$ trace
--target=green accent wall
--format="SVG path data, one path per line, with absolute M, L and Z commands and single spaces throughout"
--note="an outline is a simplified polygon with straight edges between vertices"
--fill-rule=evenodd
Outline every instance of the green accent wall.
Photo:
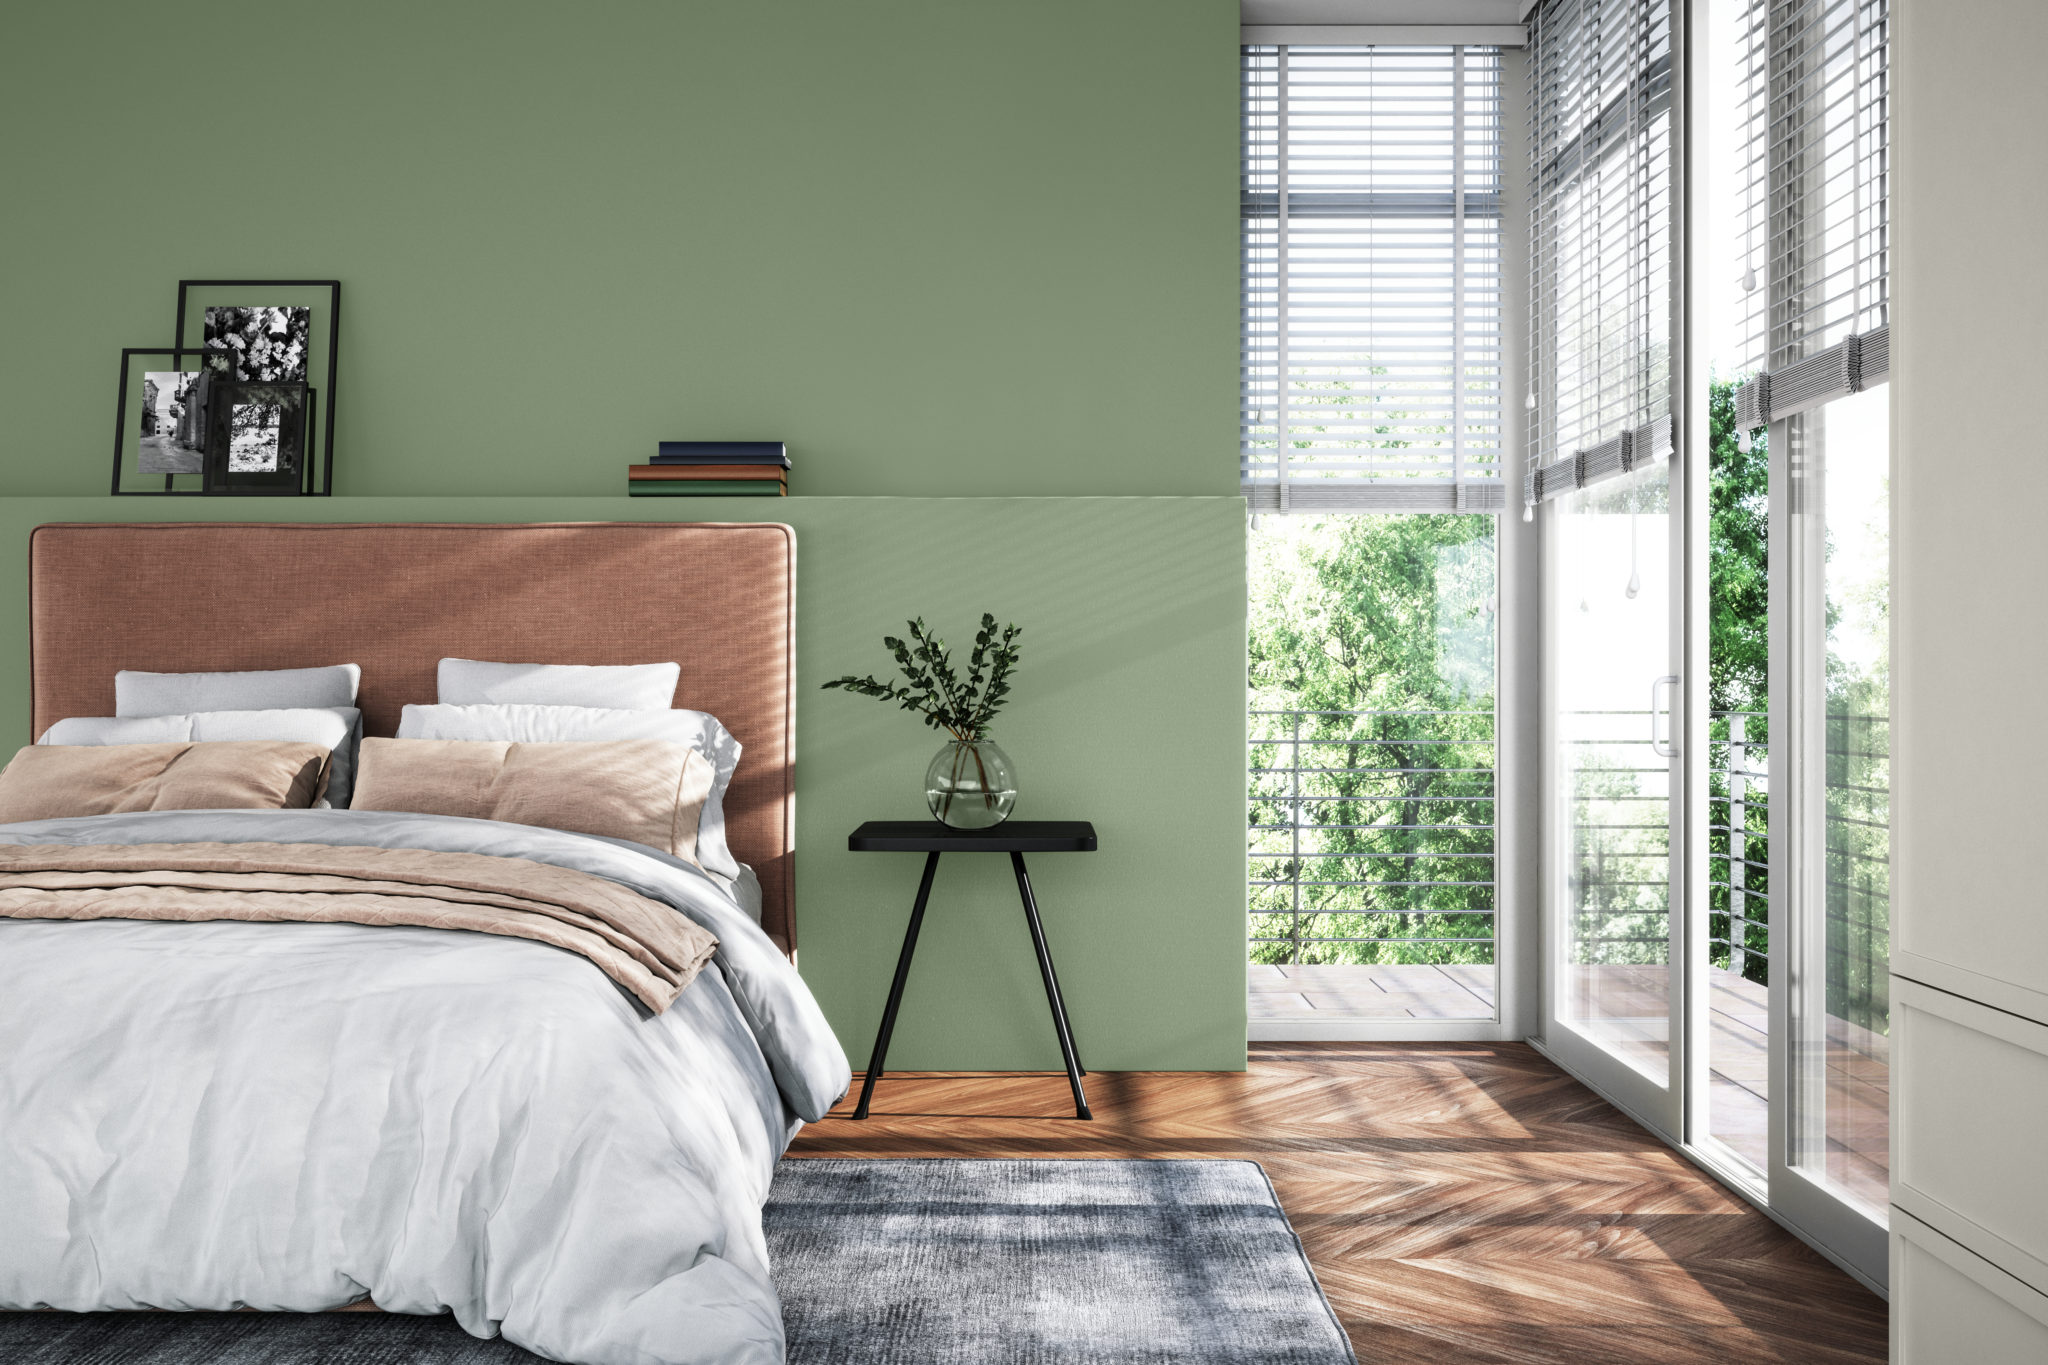
M 1234 0 L 766 0 L 438 7 L 367 1 L 181 12 L 128 3 L 23 8 L 0 43 L 0 413 L 0 739 L 27 740 L 26 535 L 40 521 L 143 519 L 402 520 L 777 519 L 799 531 L 798 910 L 802 966 L 858 1067 L 866 1058 L 920 866 L 915 855 L 849 855 L 844 835 L 862 819 L 921 816 L 920 781 L 937 739 L 909 716 L 817 684 L 888 663 L 878 639 L 918 613 L 960 642 L 985 608 L 1027 628 L 1015 700 L 998 734 L 1024 775 L 1023 816 L 1094 818 L 1102 852 L 1038 859 L 1033 870 L 1086 1062 L 1092 1068 L 1240 1068 L 1244 1062 L 1244 526 L 1236 490 L 1237 6 Z M 337 277 L 344 282 L 335 500 L 104 498 L 120 347 L 166 343 L 179 278 Z M 905 1068 L 1051 1068 L 1058 1057 L 1005 861 L 961 856 L 944 864 L 892 1061 Z M 796 465 L 788 500 L 625 500 L 622 467 L 674 437 L 787 439 Z M 346 591 L 333 566 L 307 566 L 327 590 Z
M 106 487 L 119 348 L 168 343 L 179 278 L 339 278 L 343 283 L 336 492 L 351 495 L 612 495 L 659 438 L 784 439 L 792 448 L 795 492 L 814 495 L 1234 494 L 1236 490 L 1237 0 L 602 0 L 496 0 L 487 6 L 355 0 L 181 9 L 135 3 L 10 5 L 0 46 L 0 411 L 0 492 L 93 495 Z

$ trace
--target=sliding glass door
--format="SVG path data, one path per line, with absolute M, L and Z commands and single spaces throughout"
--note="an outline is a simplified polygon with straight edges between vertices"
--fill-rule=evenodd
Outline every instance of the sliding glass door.
M 1673 485 L 1669 464 L 1661 462 L 1565 495 L 1553 502 L 1546 532 L 1549 799 L 1547 872 L 1549 1016 L 1547 1043 L 1563 1062 L 1676 1140 L 1681 1129 L 1682 992 L 1681 879 L 1676 876 L 1681 810 L 1678 665 L 1681 649 Z
M 1683 518 L 1673 384 L 1679 249 L 1674 233 L 1683 150 L 1674 115 L 1679 105 L 1673 0 L 1548 0 L 1531 14 L 1532 237 L 1526 502 L 1543 509 L 1546 674 L 1545 801 L 1546 1044 L 1563 1063 L 1671 1139 L 1682 1138 L 1683 889 L 1679 871 L 1683 682 Z
M 1710 342 L 1718 373 L 1738 382 L 1717 422 L 1712 494 L 1712 772 L 1703 832 L 1710 903 L 1698 918 L 1695 1032 L 1704 1034 L 1692 1142 L 1786 1221 L 1876 1285 L 1885 1282 L 1889 1157 L 1889 581 L 1888 0 L 1717 0 L 1714 90 L 1727 147 L 1709 200 L 1726 218 L 1707 229 L 1725 252 L 1708 264 L 1721 326 Z M 1757 585 L 1767 585 L 1767 632 L 1757 633 Z
M 1532 209 L 1527 504 L 1541 509 L 1545 572 L 1545 1044 L 1564 1065 L 1877 1285 L 1885 1279 L 1888 1090 L 1889 824 L 1888 567 L 1887 0 L 1543 0 L 1530 15 Z
M 1783 925 L 1773 941 L 1773 1093 L 1784 1097 L 1773 1114 L 1770 1202 L 1875 1278 L 1883 1276 L 1889 1169 L 1889 815 L 1890 797 L 1888 392 L 1888 385 L 1845 397 L 1772 424 L 1774 502 L 1771 535 L 1773 647 L 1772 731 L 1784 737 L 1773 753 L 1771 849 L 1782 868 Z

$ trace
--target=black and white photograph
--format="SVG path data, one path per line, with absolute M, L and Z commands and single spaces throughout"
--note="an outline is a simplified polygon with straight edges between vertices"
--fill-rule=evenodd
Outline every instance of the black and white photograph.
M 234 380 L 295 383 L 307 380 L 311 311 L 309 307 L 210 306 L 205 309 L 203 344 L 208 351 L 231 351 L 234 356 Z
M 298 493 L 303 462 L 309 393 L 304 383 L 247 383 L 220 378 L 212 388 L 206 490 L 215 493 Z
M 230 410 L 230 441 L 228 453 L 228 467 L 231 473 L 273 473 L 278 469 L 281 410 L 276 404 L 236 403 Z
M 144 374 L 138 468 L 142 473 L 195 474 L 203 473 L 208 401 L 215 376 L 209 368 L 191 372 L 148 372 Z

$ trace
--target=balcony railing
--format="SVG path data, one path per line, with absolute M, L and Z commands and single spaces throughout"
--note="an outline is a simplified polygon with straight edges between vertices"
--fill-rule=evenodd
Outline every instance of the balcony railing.
M 1825 717 L 1824 902 L 1827 1013 L 1878 1034 L 1888 1032 L 1889 893 L 1889 717 L 1832 712 Z M 1723 712 L 1710 717 L 1709 834 L 1709 937 L 1712 962 L 1756 983 L 1767 984 L 1771 891 L 1768 831 L 1768 728 L 1762 712 Z
M 1761 711 L 1711 712 L 1709 719 L 1708 867 L 1710 963 L 1751 981 L 1768 984 L 1769 909 L 1767 717 Z
M 1652 713 L 1643 709 L 1573 709 L 1556 715 L 1557 771 L 1569 841 L 1561 873 L 1567 914 L 1568 960 L 1576 966 L 1641 966 L 1668 962 L 1670 932 L 1670 762 L 1652 742 Z
M 1251 959 L 1261 963 L 1491 963 L 1494 949 L 1494 718 L 1492 710 L 1417 710 L 1256 710 L 1251 713 L 1249 830 Z
M 1494 950 L 1494 716 L 1490 710 L 1281 710 L 1251 712 L 1248 896 L 1252 961 L 1265 963 L 1488 963 Z M 1888 938 L 1888 719 L 1837 713 L 1827 717 L 1826 890 L 1828 1012 L 1880 1033 L 1886 1031 Z M 1708 934 L 1710 962 L 1758 984 L 1768 984 L 1771 895 L 1767 718 L 1747 710 L 1710 715 L 1708 794 Z M 1664 828 L 1629 815 L 1623 802 L 1663 798 L 1607 793 L 1600 815 L 1581 810 L 1582 832 L 1606 840 Z M 1609 891 L 1625 882 L 1631 860 L 1624 858 L 1601 879 Z M 1628 713 L 1627 734 L 1645 730 L 1648 713 Z M 1602 776 L 1626 778 L 1637 770 L 1608 764 Z

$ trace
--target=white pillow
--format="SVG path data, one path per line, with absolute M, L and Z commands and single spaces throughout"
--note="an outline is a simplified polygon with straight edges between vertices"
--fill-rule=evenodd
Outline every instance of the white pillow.
M 697 851 L 701 867 L 725 877 L 738 877 L 740 865 L 727 847 L 722 803 L 741 754 L 741 745 L 715 717 L 702 712 L 679 709 L 630 709 L 513 703 L 460 705 L 408 705 L 403 708 L 397 738 L 535 743 L 654 739 L 684 743 L 699 749 L 715 766 L 714 780 L 699 821 Z
M 124 670 L 115 673 L 116 718 L 125 718 L 266 709 L 338 708 L 355 706 L 361 667 L 351 663 L 319 668 L 209 673 L 158 673 Z
M 53 724 L 37 742 L 44 745 L 87 746 L 179 742 L 240 741 L 303 741 L 323 744 L 332 751 L 325 802 L 333 808 L 347 808 L 352 792 L 357 746 L 360 740 L 360 712 L 353 707 L 232 710 L 133 718 L 111 717 L 72 717 Z
M 437 701 L 444 705 L 523 704 L 666 712 L 673 702 L 680 672 L 679 663 L 609 666 L 498 663 L 444 657 L 438 667 Z
M 71 717 L 57 722 L 47 729 L 37 743 L 47 745 L 99 746 L 103 745 L 189 742 L 191 738 L 191 715 L 182 714 L 139 718 L 91 717 Z

